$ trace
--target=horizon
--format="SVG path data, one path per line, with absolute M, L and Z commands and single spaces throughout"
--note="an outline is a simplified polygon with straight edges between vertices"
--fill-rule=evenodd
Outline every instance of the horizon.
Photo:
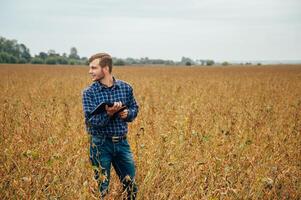
M 194 66 L 195 65 L 199 65 L 201 61 L 201 60 L 206 61 L 212 60 L 217 64 L 221 64 L 224 62 L 235 65 L 240 64 L 249 64 L 247 63 L 254 64 L 264 64 L 268 65 L 273 64 L 301 64 L 301 59 L 290 59 L 292 60 L 286 59 L 288 60 L 283 59 L 265 60 L 223 60 L 203 59 L 199 59 L 193 60 L 193 59 L 191 60 L 195 62 Z M 139 57 L 131 57 L 127 56 L 122 58 L 116 57 L 112 57 L 112 58 L 125 60 L 127 59 L 131 59 L 140 60 L 146 58 L 150 60 L 159 60 L 170 61 L 175 62 L 175 64 L 182 62 L 181 59 L 177 60 L 174 60 L 158 58 L 143 57 L 137 58 Z M 4 39 L 17 42 L 17 44 L 23 44 L 28 48 L 30 53 L 30 48 L 23 43 L 15 39 L 2 37 L 4 38 Z M 50 50 L 55 52 L 58 56 L 64 56 L 64 53 L 66 56 L 70 55 L 66 52 L 59 53 L 54 50 L 55 49 L 50 49 Z M 78 55 L 81 60 L 83 58 L 88 59 L 88 57 L 87 57 L 79 55 Z M 48 53 L 46 54 L 50 53 L 46 51 L 41 51 L 38 53 Z M 33 55 L 31 55 L 32 57 L 33 58 L 39 55 L 37 54 Z M 189 57 L 184 57 L 190 59 L 192 58 Z M 144 65 L 149 65 L 147 64 L 141 64 Z

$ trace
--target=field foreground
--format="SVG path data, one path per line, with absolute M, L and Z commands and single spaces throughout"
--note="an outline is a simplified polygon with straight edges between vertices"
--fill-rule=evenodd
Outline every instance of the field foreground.
M 125 80 L 133 86 L 135 95 L 140 107 L 138 117 L 130 126 L 129 138 L 137 167 L 137 181 L 139 188 L 139 199 L 301 199 L 301 66 L 287 66 L 235 67 L 214 67 L 210 68 L 196 67 L 185 68 L 181 67 L 121 67 L 113 69 L 116 78 Z M 87 67 L 72 67 L 17 65 L 0 65 L 0 150 L 0 199 L 96 199 L 98 194 L 88 156 L 88 136 L 85 131 L 81 100 L 81 91 L 90 84 Z M 119 199 L 123 196 L 117 176 L 113 174 L 109 199 Z

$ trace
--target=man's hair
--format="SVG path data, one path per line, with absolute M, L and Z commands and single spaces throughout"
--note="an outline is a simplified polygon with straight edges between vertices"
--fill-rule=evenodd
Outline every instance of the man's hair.
M 91 56 L 88 61 L 89 61 L 90 64 L 93 60 L 98 59 L 99 59 L 99 63 L 100 67 L 104 67 L 107 66 L 109 67 L 109 71 L 111 74 L 112 70 L 112 58 L 109 54 L 105 53 L 98 53 L 96 54 Z

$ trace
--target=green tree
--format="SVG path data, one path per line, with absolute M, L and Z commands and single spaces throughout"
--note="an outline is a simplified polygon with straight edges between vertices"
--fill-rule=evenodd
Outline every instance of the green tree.
M 19 60 L 18 58 L 18 63 L 20 64 L 24 64 L 29 62 L 24 58 L 20 58 Z
M 60 55 L 56 53 L 55 50 L 51 49 L 47 51 L 49 52 L 47 53 L 49 58 L 50 57 L 52 56 L 53 58 L 54 56 L 58 56 Z
M 72 47 L 70 50 L 69 58 L 72 59 L 76 59 L 76 60 L 81 58 L 78 56 L 78 52 L 76 48 L 77 47 Z
M 0 40 L 0 52 L 5 52 L 16 57 L 19 57 L 19 48 L 16 40 L 9 40 L 3 37 L 1 37 Z
M 48 57 L 45 62 L 46 64 L 50 64 L 53 65 L 57 64 L 57 61 L 55 57 Z
M 124 66 L 125 65 L 125 61 L 122 59 L 117 59 L 114 61 L 114 65 L 119 66 Z
M 0 52 L 0 63 L 9 63 L 10 61 L 10 55 L 8 53 L 4 52 Z
M 187 66 L 191 66 L 192 65 L 191 62 L 188 61 L 184 64 Z
M 68 64 L 68 59 L 64 57 L 60 57 L 62 56 L 56 58 L 56 63 L 59 64 L 63 64 L 61 65 Z
M 181 60 L 180 64 L 184 65 L 191 64 L 189 65 L 194 65 L 195 63 L 191 58 L 187 57 L 184 57 L 184 55 L 181 59 Z
M 34 57 L 31 61 L 32 64 L 44 64 L 44 60 L 42 58 L 38 57 Z
M 47 53 L 43 52 L 40 52 L 38 57 L 39 57 L 44 60 L 46 60 L 47 56 L 48 57 Z
M 19 46 L 20 52 L 20 59 L 26 62 L 26 63 L 29 62 L 30 62 L 31 58 L 30 51 L 24 44 L 20 44 Z
M 226 66 L 230 64 L 226 61 L 225 61 L 221 64 L 224 66 Z
M 212 60 L 207 60 L 206 63 L 207 66 L 210 66 L 215 64 L 216 63 Z
M 31 57 L 29 49 L 23 44 L 18 44 L 17 40 L 10 40 L 3 37 L 0 37 L 0 52 L 2 52 L 2 56 L 1 61 L 3 63 L 25 63 L 30 62 Z
M 9 55 L 9 62 L 7 63 L 17 63 L 18 61 L 18 60 L 15 56 L 11 55 Z

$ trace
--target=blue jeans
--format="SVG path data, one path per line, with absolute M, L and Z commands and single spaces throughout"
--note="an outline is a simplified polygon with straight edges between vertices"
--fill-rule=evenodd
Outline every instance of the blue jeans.
M 111 164 L 112 164 L 119 178 L 123 185 L 124 190 L 127 190 L 127 199 L 135 199 L 137 192 L 137 186 L 135 182 L 135 167 L 132 153 L 127 139 L 123 139 L 116 142 L 112 142 L 111 138 L 102 137 L 96 136 L 92 136 L 91 140 L 90 149 L 90 158 L 95 174 L 95 178 L 98 182 L 98 186 L 102 197 L 104 197 L 108 192 L 109 187 L 110 175 Z

